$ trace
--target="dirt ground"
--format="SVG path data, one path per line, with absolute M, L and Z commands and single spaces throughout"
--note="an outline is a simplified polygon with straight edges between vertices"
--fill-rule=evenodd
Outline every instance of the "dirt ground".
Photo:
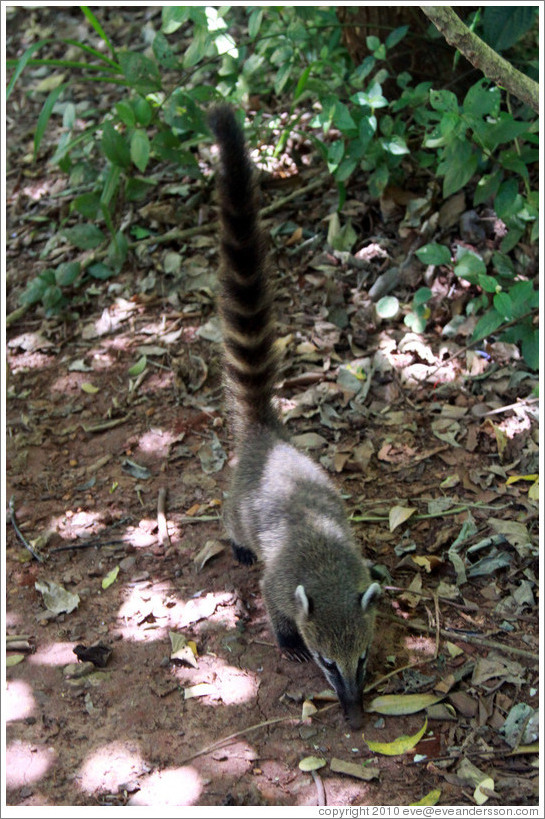
M 279 332 L 284 351 L 280 400 L 291 428 L 332 473 L 345 496 L 364 555 L 384 568 L 386 579 L 368 677 L 367 706 L 377 695 L 435 693 L 443 700 L 411 714 L 368 713 L 363 733 L 350 731 L 317 666 L 290 662 L 274 644 L 259 590 L 260 567 L 235 563 L 221 528 L 221 509 L 233 454 L 221 400 L 221 359 L 213 322 L 213 300 L 206 288 L 181 286 L 184 275 L 215 277 L 218 238 L 210 231 L 178 247 L 154 247 L 130 260 L 112 286 L 95 286 L 78 305 L 79 321 L 65 322 L 31 311 L 8 327 L 6 534 L 5 569 L 7 655 L 21 660 L 8 667 L 5 699 L 7 804 L 13 806 L 170 805 L 176 806 L 327 805 L 410 805 L 433 793 L 440 805 L 537 805 L 538 787 L 536 710 L 538 706 L 537 506 L 524 479 L 506 486 L 507 477 L 537 472 L 537 421 L 533 409 L 484 415 L 529 396 L 535 379 L 511 374 L 525 369 L 507 345 L 492 345 L 486 359 L 459 354 L 465 339 L 445 342 L 440 335 L 446 294 L 427 335 L 403 345 L 408 328 L 373 326 L 358 268 L 316 248 L 294 257 L 290 242 L 277 244 Z M 40 255 L 46 240 L 27 215 L 52 217 L 61 206 L 55 195 L 67 181 L 44 162 L 36 168 L 23 162 L 38 107 L 20 97 L 20 119 L 9 119 L 11 170 L 8 174 L 8 314 L 27 281 L 44 267 Z M 323 197 L 303 193 L 267 223 L 271 227 L 289 219 L 313 231 L 328 212 L 336 194 L 326 188 Z M 369 362 L 370 389 L 358 404 L 354 385 L 338 377 L 338 368 L 353 360 Z M 416 734 L 426 725 L 421 740 L 406 753 L 390 756 L 371 750 L 365 741 L 387 742 Z M 53 583 L 79 598 L 72 611 L 55 613 L 47 608 L 47 584 Z M 75 646 L 105 645 L 106 665 L 78 662 Z M 182 255 L 180 278 L 163 273 L 165 252 Z M 518 733 L 506 731 L 506 720 L 516 706 L 524 706 Z M 199 216 L 205 225 L 215 217 L 209 186 Z M 285 196 L 285 183 L 267 186 L 266 202 Z M 372 241 L 396 242 L 397 220 Z M 298 767 L 309 756 L 324 760 L 313 774 Z M 182 635 L 181 659 L 173 659 L 172 634 Z M 348 325 L 333 322 L 334 309 L 347 309 Z M 157 504 L 165 489 L 166 536 Z M 56 264 L 74 251 L 66 245 L 56 255 Z M 372 214 L 361 218 L 361 231 L 370 230 Z M 12 522 L 40 559 L 24 547 Z M 456 556 L 468 575 L 462 586 Z M 471 570 L 483 555 L 491 562 Z M 375 258 L 374 277 L 384 269 Z M 146 355 L 143 371 L 134 365 Z

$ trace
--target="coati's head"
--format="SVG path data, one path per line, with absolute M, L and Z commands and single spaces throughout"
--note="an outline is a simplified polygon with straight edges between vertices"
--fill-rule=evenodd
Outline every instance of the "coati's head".
M 363 725 L 363 689 L 370 646 L 373 639 L 376 602 L 381 593 L 380 584 L 373 582 L 362 592 L 342 593 L 342 599 L 321 601 L 308 594 L 303 585 L 298 585 L 295 590 L 297 613 L 296 622 L 299 633 L 313 658 L 337 693 L 346 718 L 355 730 Z

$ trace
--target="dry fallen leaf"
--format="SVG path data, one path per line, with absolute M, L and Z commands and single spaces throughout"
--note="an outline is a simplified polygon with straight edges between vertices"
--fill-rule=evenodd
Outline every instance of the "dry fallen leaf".
M 404 754 L 412 750 L 422 738 L 427 728 L 428 721 L 426 717 L 423 727 L 416 734 L 411 736 L 403 735 L 390 742 L 380 742 L 363 740 L 372 752 L 391 756 Z

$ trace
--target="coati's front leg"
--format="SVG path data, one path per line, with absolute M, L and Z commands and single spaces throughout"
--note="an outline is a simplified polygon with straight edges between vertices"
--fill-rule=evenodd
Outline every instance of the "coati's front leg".
M 311 655 L 306 646 L 300 634 L 294 621 L 283 613 L 271 597 L 271 593 L 267 593 L 266 582 L 262 581 L 261 586 L 264 599 L 274 633 L 279 646 L 289 659 L 300 662 L 304 662 L 311 659 Z
M 247 566 L 252 565 L 257 561 L 257 556 L 251 549 L 237 545 L 233 540 L 230 540 L 231 546 L 235 559 L 242 564 Z

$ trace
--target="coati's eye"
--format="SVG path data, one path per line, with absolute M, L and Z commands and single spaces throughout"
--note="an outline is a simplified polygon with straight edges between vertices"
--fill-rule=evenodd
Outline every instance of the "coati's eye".
M 320 656 L 320 661 L 323 666 L 329 670 L 332 671 L 336 670 L 337 667 L 335 661 Z

